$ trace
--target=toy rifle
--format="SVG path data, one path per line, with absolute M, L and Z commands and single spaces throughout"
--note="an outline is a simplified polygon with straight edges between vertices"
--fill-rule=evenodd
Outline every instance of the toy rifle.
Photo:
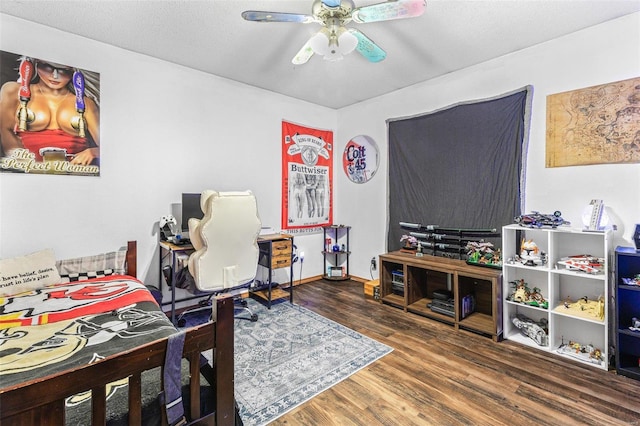
M 410 230 L 409 234 L 417 239 L 422 247 L 431 249 L 433 255 L 441 254 L 450 257 L 455 254 L 457 258 L 462 259 L 467 253 L 467 244 L 471 242 L 481 242 L 483 237 L 499 237 L 500 233 L 496 229 L 484 228 L 452 228 L 442 227 L 435 225 L 426 225 L 404 222 L 399 222 L 400 226 L 405 229 Z
M 421 240 L 433 240 L 438 241 L 445 240 L 449 240 L 461 242 L 469 239 L 470 238 L 465 238 L 459 235 L 455 235 L 436 233 L 409 232 L 409 235 L 413 236 Z
M 475 235 L 498 236 L 500 235 L 495 228 L 455 228 L 441 227 L 437 225 L 426 225 L 404 222 L 399 222 L 400 226 L 405 229 L 423 231 L 432 231 L 429 233 L 436 235 L 447 235 L 454 234 L 463 235 L 461 234 L 470 235 Z
M 456 244 L 440 243 L 425 241 L 420 241 L 421 246 L 424 247 L 431 248 L 434 250 L 455 251 L 458 252 L 463 251 L 466 244 Z

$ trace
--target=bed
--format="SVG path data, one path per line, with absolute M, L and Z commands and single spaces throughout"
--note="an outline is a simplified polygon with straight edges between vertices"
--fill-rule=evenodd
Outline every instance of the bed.
M 41 257 L 28 270 L 34 272 L 10 273 L 15 264 L 1 263 L 0 288 L 5 290 L 0 297 L 0 425 L 39 425 L 90 424 L 120 423 L 133 425 L 167 423 L 166 410 L 160 409 L 161 419 L 151 421 L 145 417 L 149 380 L 162 387 L 167 343 L 179 334 L 185 337 L 179 369 L 186 371 L 178 388 L 182 390 L 186 422 L 195 424 L 230 425 L 235 423 L 233 376 L 233 302 L 231 298 L 220 298 L 215 301 L 215 320 L 179 333 L 159 307 L 154 296 L 136 277 L 136 242 L 129 242 L 125 253 L 126 268 L 61 274 L 59 261 L 54 271 L 48 259 L 43 266 Z M 114 409 L 108 397 L 118 392 L 121 399 L 124 393 L 124 407 L 115 407 L 119 412 L 112 416 L 108 411 Z M 33 287 L 28 290 L 12 294 L 3 283 L 24 285 L 25 281 Z M 203 362 L 202 352 L 210 350 L 213 366 Z M 42 277 L 59 281 L 54 284 L 33 283 Z M 89 415 L 89 421 L 81 420 L 83 415 Z M 160 405 L 154 395 L 155 406 Z

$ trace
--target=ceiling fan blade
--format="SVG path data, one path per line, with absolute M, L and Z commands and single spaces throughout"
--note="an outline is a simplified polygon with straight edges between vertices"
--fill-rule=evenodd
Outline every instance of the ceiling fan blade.
M 355 51 L 356 50 L 364 57 L 371 62 L 380 62 L 386 58 L 386 52 L 376 44 L 370 39 L 357 29 L 350 28 L 348 31 L 356 37 L 358 41 Z
M 340 6 L 341 2 L 340 0 L 322 0 L 322 2 L 325 6 L 330 7 L 335 7 Z
M 422 15 L 426 8 L 426 0 L 395 0 L 361 7 L 354 9 L 351 16 L 353 21 L 357 23 L 365 23 L 415 17 Z
M 292 60 L 293 65 L 301 65 L 307 63 L 310 58 L 315 54 L 311 46 L 311 40 L 310 38 L 296 54 Z
M 241 15 L 245 20 L 257 22 L 283 22 L 306 23 L 316 22 L 314 16 L 303 14 L 272 12 L 262 11 L 244 11 Z

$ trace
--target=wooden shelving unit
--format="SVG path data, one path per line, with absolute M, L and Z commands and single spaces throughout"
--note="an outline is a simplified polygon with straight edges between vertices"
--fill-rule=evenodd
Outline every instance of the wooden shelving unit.
M 323 278 L 328 280 L 341 281 L 350 279 L 349 264 L 350 249 L 349 248 L 349 236 L 351 227 L 344 225 L 332 225 L 323 227 L 323 241 L 325 246 L 322 252 L 324 260 L 324 267 Z
M 419 315 L 452 325 L 457 329 L 462 329 L 489 336 L 495 341 L 500 340 L 502 335 L 501 270 L 468 265 L 465 261 L 427 255 L 419 257 L 414 254 L 399 251 L 385 254 L 379 256 L 380 274 L 380 302 L 403 309 L 407 312 Z M 429 307 L 434 299 L 434 291 L 449 290 L 453 294 L 454 311 L 449 315 L 434 311 Z M 472 294 L 475 301 L 475 310 L 464 317 L 463 298 Z
M 640 273 L 640 252 L 630 247 L 617 247 L 615 251 L 616 262 L 615 293 L 616 319 L 615 323 L 616 343 L 616 370 L 618 374 L 640 380 L 640 331 L 631 330 L 633 318 L 640 319 L 640 286 L 624 284 L 623 278 L 633 278 Z
M 504 227 L 502 232 L 503 267 L 504 338 L 592 366 L 607 370 L 610 356 L 609 321 L 609 282 L 612 233 L 608 231 L 604 232 L 586 232 L 581 229 L 567 227 L 549 228 L 529 228 L 518 225 L 509 225 Z M 548 302 L 548 308 L 537 307 L 509 300 L 508 296 L 514 291 L 510 282 L 524 280 L 532 290 L 536 286 L 542 295 Z M 604 259 L 604 264 L 597 273 L 590 273 L 568 269 L 558 262 L 564 258 L 584 254 Z M 540 252 L 544 252 L 547 259 L 546 265 L 528 266 L 514 259 L 521 251 L 521 243 L 523 239 L 535 242 Z M 542 345 L 534 340 L 515 325 L 514 318 L 519 316 L 527 318 L 539 324 L 545 324 L 546 338 Z M 570 301 L 576 302 L 585 297 L 590 301 L 602 300 L 602 318 L 592 317 L 574 309 L 567 309 L 565 304 Z M 573 351 L 565 347 L 570 342 L 581 344 L 584 348 L 591 346 L 601 352 L 601 359 Z

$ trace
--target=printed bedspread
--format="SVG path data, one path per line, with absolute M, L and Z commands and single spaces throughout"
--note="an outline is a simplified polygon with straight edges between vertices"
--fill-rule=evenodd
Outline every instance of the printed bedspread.
M 142 283 L 130 276 L 114 275 L 113 276 L 51 286 L 9 297 L 0 297 L 0 389 L 83 365 L 170 335 L 176 332 L 175 328 L 159 308 L 151 294 Z

